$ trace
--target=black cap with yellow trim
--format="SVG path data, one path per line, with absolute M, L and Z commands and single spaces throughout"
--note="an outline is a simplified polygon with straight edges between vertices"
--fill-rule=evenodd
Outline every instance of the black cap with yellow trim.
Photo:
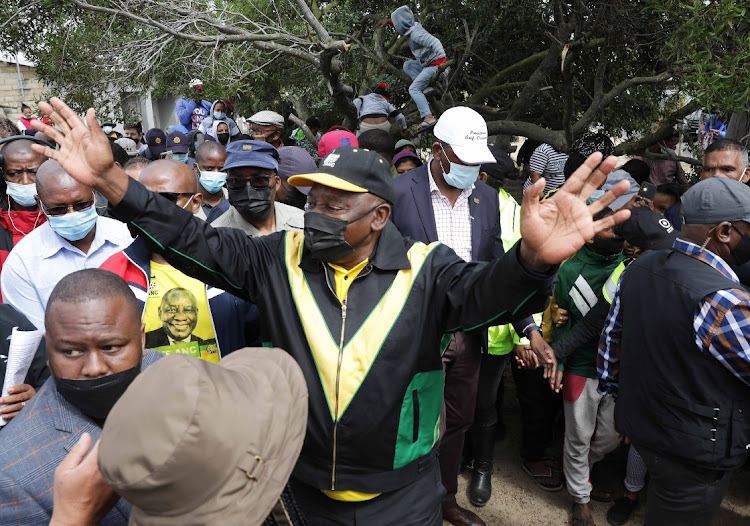
M 317 172 L 313 173 L 295 175 L 289 178 L 288 182 L 294 186 L 307 187 L 317 183 L 325 186 L 350 192 L 365 193 L 371 193 L 391 203 L 395 201 L 390 166 L 384 158 L 376 153 L 365 149 L 346 146 L 337 148 L 324 157 L 321 161 Z

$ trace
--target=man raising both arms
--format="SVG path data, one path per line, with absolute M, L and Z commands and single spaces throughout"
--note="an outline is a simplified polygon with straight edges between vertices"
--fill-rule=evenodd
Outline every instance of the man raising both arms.
M 599 232 L 629 217 L 626 210 L 596 222 L 591 218 L 626 189 L 621 184 L 587 207 L 585 201 L 615 164 L 611 157 L 597 169 L 601 155 L 594 154 L 550 200 L 539 202 L 543 181 L 525 193 L 522 217 L 522 240 L 503 257 L 486 263 L 467 263 L 440 242 L 426 245 L 403 238 L 389 220 L 394 194 L 388 163 L 375 153 L 352 147 L 337 148 L 321 161 L 320 172 L 290 177 L 290 184 L 311 186 L 303 233 L 288 231 L 252 238 L 237 229 L 216 229 L 144 188 L 114 165 L 107 139 L 99 129 L 93 109 L 86 116 L 88 127 L 62 100 L 39 104 L 61 130 L 36 124 L 62 146 L 59 151 L 43 148 L 37 150 L 60 161 L 70 174 L 102 193 L 112 205 L 112 213 L 146 236 L 171 264 L 197 279 L 255 301 L 268 318 L 263 327 L 263 340 L 286 350 L 301 365 L 310 392 L 307 436 L 290 484 L 308 521 L 367 525 L 400 524 L 440 525 L 443 491 L 435 451 L 443 388 L 440 342 L 442 334 L 500 323 L 541 310 L 547 301 L 557 266 Z

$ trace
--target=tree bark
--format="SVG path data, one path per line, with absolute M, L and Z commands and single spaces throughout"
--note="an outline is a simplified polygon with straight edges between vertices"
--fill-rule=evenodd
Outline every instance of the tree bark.
M 726 136 L 728 138 L 736 140 L 744 144 L 745 146 L 750 148 L 750 111 L 736 111 L 731 116 L 728 124 Z

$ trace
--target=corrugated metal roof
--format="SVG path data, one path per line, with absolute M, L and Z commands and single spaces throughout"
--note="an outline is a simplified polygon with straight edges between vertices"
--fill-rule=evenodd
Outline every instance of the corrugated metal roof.
M 35 67 L 35 65 L 24 56 L 22 52 L 17 54 L 6 51 L 0 51 L 0 61 L 15 64 L 17 63 L 23 66 Z

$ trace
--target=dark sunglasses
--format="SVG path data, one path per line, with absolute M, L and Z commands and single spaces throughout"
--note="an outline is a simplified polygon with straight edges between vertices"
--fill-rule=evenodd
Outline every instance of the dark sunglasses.
M 233 190 L 237 190 L 245 188 L 246 186 L 250 185 L 257 189 L 267 188 L 270 184 L 270 180 L 276 175 L 272 176 L 255 176 L 247 178 L 237 177 L 233 177 L 227 178 L 227 188 Z
M 49 216 L 58 216 L 67 214 L 70 211 L 78 212 L 93 206 L 95 201 L 95 197 L 92 193 L 92 198 L 86 201 L 77 202 L 71 205 L 63 205 L 51 207 L 47 207 L 42 202 L 42 207 L 45 214 Z
M 195 193 L 187 192 L 158 192 L 158 194 L 171 202 L 176 204 L 179 197 L 183 196 L 184 197 L 190 197 L 196 194 Z

